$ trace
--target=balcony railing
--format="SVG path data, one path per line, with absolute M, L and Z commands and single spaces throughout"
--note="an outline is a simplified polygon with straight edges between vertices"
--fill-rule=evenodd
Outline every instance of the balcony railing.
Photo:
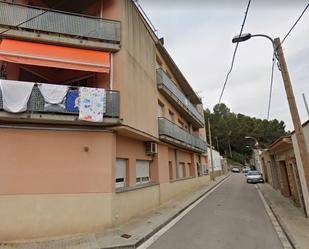
M 205 152 L 207 148 L 206 142 L 199 137 L 189 133 L 189 132 L 183 129 L 177 125 L 167 119 L 163 118 L 159 118 L 159 131 L 160 139 L 161 139 L 167 142 L 172 143 L 181 147 L 182 147 L 194 150 L 201 152 Z
M 159 88 L 163 89 L 163 91 L 167 91 L 166 93 L 174 99 L 178 106 L 181 105 L 182 109 L 183 109 L 194 119 L 191 121 L 195 122 L 194 121 L 198 123 L 198 126 L 203 127 L 204 125 L 204 118 L 202 114 L 200 114 L 194 106 L 179 89 L 174 83 L 166 74 L 160 67 L 158 70 L 157 68 L 157 83 Z
M 97 39 L 112 43 L 120 43 L 120 22 L 102 19 L 100 18 L 76 14 L 53 10 L 38 8 L 30 6 L 14 4 L 0 1 L 0 25 L 9 28 L 16 29 L 16 25 L 25 22 L 25 23 L 17 27 L 20 29 L 67 35 L 77 38 L 88 38 Z
M 78 121 L 79 110 L 70 111 L 66 109 L 66 105 L 67 97 L 70 93 L 79 91 L 77 87 L 73 87 L 69 88 L 68 92 L 62 103 L 63 104 L 61 108 L 57 106 L 54 108 L 46 108 L 44 98 L 39 89 L 37 85 L 35 85 L 32 90 L 30 97 L 27 104 L 27 111 L 21 114 L 26 114 L 26 116 L 22 118 L 25 120 L 25 117 L 29 119 L 42 119 L 57 121 Z M 119 103 L 120 97 L 118 91 L 106 90 L 106 111 L 104 115 L 103 123 L 106 123 L 105 119 L 106 120 L 111 123 L 116 123 L 119 121 L 111 121 L 119 119 Z M 0 112 L 6 112 L 3 108 L 3 99 L 1 89 L 0 90 Z M 18 119 L 20 114 L 6 113 L 9 114 L 10 118 Z M 54 114 L 55 118 L 49 118 Z M 0 117 L 4 118 L 1 114 Z M 5 114 L 4 117 L 8 117 Z M 16 115 L 16 118 L 13 117 Z M 33 117 L 30 115 L 34 115 Z

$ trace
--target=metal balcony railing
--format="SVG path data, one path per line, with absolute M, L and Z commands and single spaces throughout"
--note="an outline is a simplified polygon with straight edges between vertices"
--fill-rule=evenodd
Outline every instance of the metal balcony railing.
M 53 10 L 39 8 L 31 6 L 21 5 L 0 1 L 0 25 L 9 28 L 15 29 L 16 25 L 26 22 L 18 27 L 18 29 L 37 31 L 67 35 L 80 38 L 89 38 L 102 40 L 113 43 L 120 43 L 120 22 L 102 19 L 100 18 Z
M 187 109 L 187 111 L 191 113 L 200 123 L 204 124 L 204 118 L 197 110 L 194 106 L 179 89 L 174 83 L 160 67 L 158 70 L 157 68 L 157 82 L 158 86 L 161 85 L 162 85 L 168 89 Z
M 183 129 L 169 120 L 163 117 L 159 118 L 159 135 L 163 135 L 175 140 L 189 148 L 194 148 L 201 151 L 206 151 L 207 147 L 206 142 L 199 137 L 189 133 L 189 132 Z
M 78 110 L 74 111 L 69 111 L 65 109 L 67 97 L 63 100 L 63 108 L 47 109 L 45 107 L 45 101 L 37 85 L 35 85 L 30 96 L 29 100 L 27 104 L 27 113 L 37 113 L 54 114 L 58 114 L 73 115 L 78 116 Z M 104 117 L 111 118 L 119 118 L 119 106 L 120 96 L 118 91 L 106 90 L 106 112 L 104 113 Z M 0 111 L 4 111 L 3 108 L 3 101 L 1 89 L 0 90 Z M 71 87 L 68 92 L 67 95 L 74 91 L 78 91 L 78 87 Z

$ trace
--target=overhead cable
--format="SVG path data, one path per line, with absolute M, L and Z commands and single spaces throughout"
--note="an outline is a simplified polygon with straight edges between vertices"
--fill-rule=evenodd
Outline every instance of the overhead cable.
M 273 79 L 274 75 L 274 71 L 275 59 L 276 53 L 273 54 L 272 65 L 271 80 L 270 85 L 269 100 L 268 105 L 267 116 L 267 120 L 269 120 L 270 113 L 270 109 L 272 97 Z M 309 3 L 308 3 L 295 22 L 284 37 L 281 42 L 282 45 L 286 39 L 291 33 L 292 31 L 298 23 L 308 8 L 309 7 Z M 280 68 L 279 69 L 280 71 Z
M 239 42 L 237 42 L 235 47 L 233 55 L 232 60 L 231 66 L 226 76 L 222 91 L 221 92 L 219 99 L 219 103 L 220 105 L 221 101 L 226 85 L 229 78 L 229 76 L 232 71 L 234 64 L 236 53 L 238 48 Z M 249 0 L 247 6 L 245 14 L 240 31 L 239 36 L 241 36 L 247 17 L 248 12 L 251 2 L 251 0 Z
M 286 39 L 290 34 L 291 32 L 295 27 L 299 21 L 302 17 L 304 13 L 305 13 L 309 6 L 309 2 L 304 9 L 301 14 L 290 29 L 285 36 L 282 41 L 281 44 L 283 44 Z
M 276 61 L 275 56 L 275 51 L 273 54 L 272 63 L 271 78 L 270 85 L 269 98 L 268 105 L 267 116 L 267 120 L 269 120 L 270 113 L 270 109 L 272 97 L 273 80 L 274 78 L 274 69 Z

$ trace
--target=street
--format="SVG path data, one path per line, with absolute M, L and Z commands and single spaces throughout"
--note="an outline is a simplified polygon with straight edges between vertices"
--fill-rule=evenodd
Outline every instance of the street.
M 254 184 L 247 184 L 244 175 L 233 173 L 229 179 L 194 208 L 169 230 L 156 241 L 148 248 L 155 249 L 169 249 L 173 248 L 182 249 L 197 249 L 201 248 L 220 249 L 226 248 L 253 249 L 273 249 L 282 248 L 281 243 L 259 196 Z

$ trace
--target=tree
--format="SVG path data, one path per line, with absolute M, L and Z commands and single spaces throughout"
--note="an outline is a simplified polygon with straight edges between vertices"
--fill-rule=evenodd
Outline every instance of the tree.
M 212 112 L 208 109 L 204 110 L 206 124 L 209 118 L 211 124 L 212 136 L 217 139 L 220 153 L 229 157 L 229 141 L 231 146 L 233 157 L 233 159 L 241 163 L 245 162 L 246 158 L 248 158 L 252 152 L 252 150 L 245 146 L 254 146 L 254 141 L 245 140 L 245 136 L 251 136 L 256 138 L 263 149 L 280 137 L 287 134 L 285 130 L 285 125 L 283 121 L 279 121 L 276 119 L 269 121 L 247 116 L 243 114 L 238 114 L 231 112 L 229 108 L 223 103 L 219 104 L 215 105 Z M 213 144 L 217 147 L 217 143 Z

